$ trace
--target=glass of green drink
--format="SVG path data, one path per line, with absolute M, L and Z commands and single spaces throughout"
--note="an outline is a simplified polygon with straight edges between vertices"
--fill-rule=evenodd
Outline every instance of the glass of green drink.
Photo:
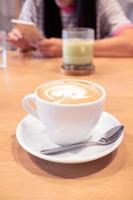
M 62 33 L 63 43 L 63 64 L 62 69 L 66 74 L 79 75 L 87 74 L 91 73 L 94 69 L 93 62 L 93 48 L 94 34 L 94 30 L 89 28 L 67 28 L 69 29 L 64 29 Z

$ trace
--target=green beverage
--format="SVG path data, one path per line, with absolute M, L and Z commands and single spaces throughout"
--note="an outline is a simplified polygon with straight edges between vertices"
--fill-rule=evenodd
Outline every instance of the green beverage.
M 94 34 L 94 30 L 90 28 L 86 28 L 74 27 L 76 28 L 72 28 L 64 29 L 62 33 L 63 39 L 63 64 L 61 70 L 64 73 L 70 75 L 84 75 L 92 73 L 94 71 L 93 58 L 93 48 Z
M 73 39 L 68 39 L 64 40 L 63 51 L 63 60 L 65 65 L 70 65 L 77 66 L 81 67 L 85 65 L 92 65 L 93 55 L 93 40 L 89 39 L 88 40 L 75 38 Z

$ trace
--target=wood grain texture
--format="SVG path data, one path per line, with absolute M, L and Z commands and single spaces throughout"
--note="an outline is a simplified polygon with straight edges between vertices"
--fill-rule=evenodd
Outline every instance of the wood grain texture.
M 38 59 L 30 55 L 24 56 L 21 55 L 16 52 L 8 52 L 8 67 L 5 69 L 0 69 L 0 145 L 1 149 L 0 154 L 0 200 L 43 200 L 99 200 L 133 200 L 133 192 L 132 188 L 133 182 L 133 59 L 122 59 L 100 58 L 94 59 L 95 67 L 95 71 L 93 74 L 86 76 L 73 77 L 64 75 L 60 73 L 60 67 L 62 63 L 62 59 Z M 125 126 L 125 134 L 124 139 L 117 150 L 105 157 L 94 161 L 81 164 L 68 165 L 62 164 L 58 164 L 39 159 L 29 154 L 20 147 L 16 140 L 16 127 L 18 123 L 26 114 L 22 107 L 21 102 L 23 97 L 34 90 L 39 85 L 47 81 L 54 80 L 63 78 L 76 78 L 94 81 L 102 85 L 107 90 L 107 97 L 104 109 L 118 118 Z

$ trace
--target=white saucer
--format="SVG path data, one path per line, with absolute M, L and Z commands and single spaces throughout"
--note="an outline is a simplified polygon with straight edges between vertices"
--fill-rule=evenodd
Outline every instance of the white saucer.
M 48 137 L 47 133 L 44 126 L 43 125 L 40 121 L 34 118 L 30 115 L 25 116 L 20 122 L 17 127 L 16 135 L 18 143 L 28 152 L 33 155 L 42 159 L 43 159 L 54 162 L 63 163 L 80 163 L 95 160 L 104 156 L 110 153 L 116 149 L 120 144 L 123 138 L 123 133 L 121 136 L 118 140 L 111 144 L 106 146 L 98 145 L 90 146 L 74 150 L 67 152 L 54 155 L 41 155 L 40 150 L 56 146 Z M 93 135 L 92 139 L 94 140 L 98 140 L 103 133 L 109 129 L 116 125 L 118 125 L 121 123 L 114 116 L 104 111 L 97 125 L 93 131 Z

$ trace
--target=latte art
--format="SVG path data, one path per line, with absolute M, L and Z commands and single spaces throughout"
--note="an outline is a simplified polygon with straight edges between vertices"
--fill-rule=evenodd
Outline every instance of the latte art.
M 87 98 L 87 94 L 85 88 L 82 88 L 77 85 L 67 84 L 69 85 L 64 84 L 66 85 L 57 85 L 50 88 L 47 88 L 45 91 L 45 96 L 52 100 L 56 101 L 60 103 L 64 103 L 66 102 L 65 100 L 69 98 L 72 100 L 84 99 Z
M 39 88 L 38 91 L 38 96 L 43 99 L 49 102 L 51 102 L 59 104 L 78 104 L 90 102 L 95 101 L 99 98 L 100 98 L 101 94 L 96 88 L 87 83 L 85 83 L 81 81 L 72 81 L 67 80 L 69 81 L 62 81 L 52 82 L 51 84 L 45 85 Z

